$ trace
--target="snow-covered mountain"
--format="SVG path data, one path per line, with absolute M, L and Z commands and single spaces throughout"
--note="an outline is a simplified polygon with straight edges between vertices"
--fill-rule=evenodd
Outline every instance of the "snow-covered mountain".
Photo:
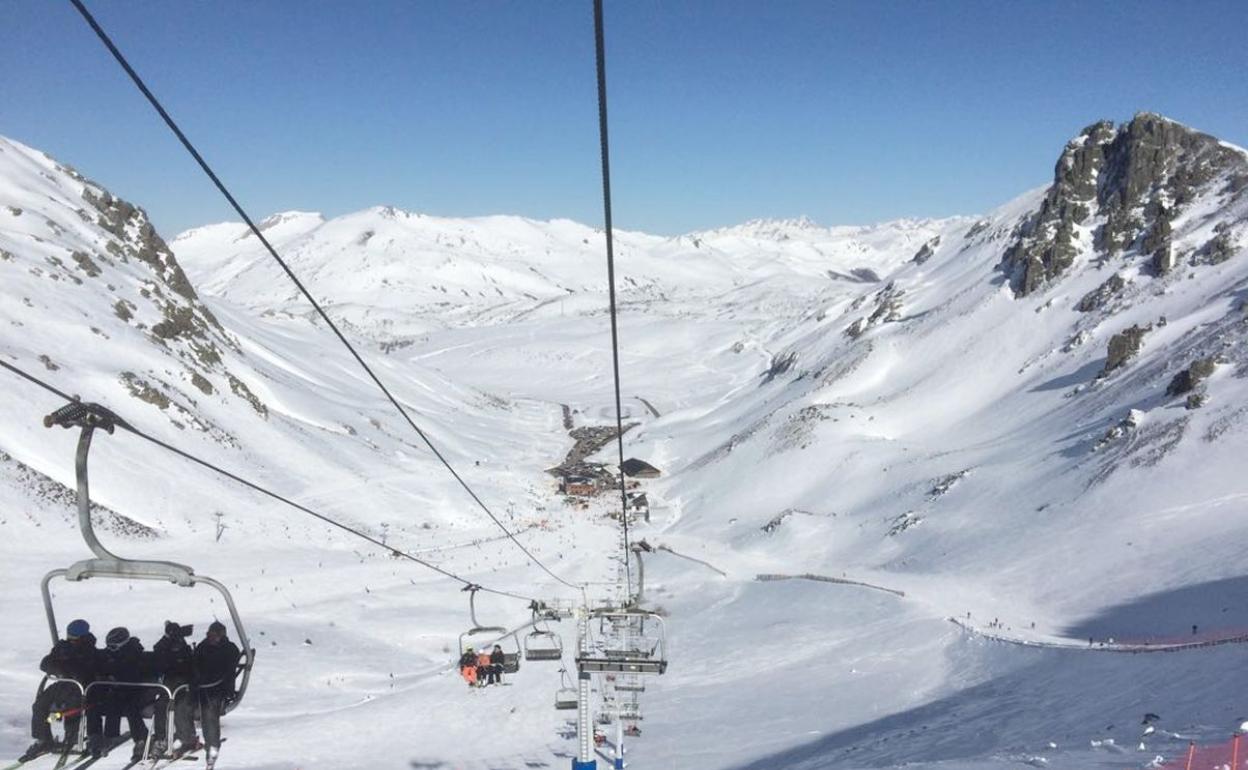
M 806 220 L 764 221 L 673 238 L 617 233 L 623 367 L 630 452 L 664 471 L 645 485 L 653 515 L 635 534 L 662 549 L 646 560 L 647 597 L 669 614 L 671 670 L 644 693 L 643 737 L 631 745 L 631 767 L 807 769 L 923 765 L 958 768 L 1141 766 L 1186 744 L 1171 734 L 1221 738 L 1244 706 L 1234 644 L 1161 655 L 1115 655 L 1115 648 L 1165 636 L 1220 640 L 1248 629 L 1237 558 L 1247 495 L 1238 472 L 1248 444 L 1248 153 L 1164 118 L 1143 113 L 1125 125 L 1090 125 L 1061 152 L 1052 182 L 982 216 L 827 228 Z M 242 224 L 199 227 L 163 244 L 139 210 L 31 149 L 0 139 L 0 238 L 5 359 L 112 407 L 151 431 L 485 582 L 552 597 L 561 589 L 492 531 L 450 478 L 404 428 Z M 253 695 L 227 722 L 231 767 L 533 767 L 566 765 L 571 748 L 549 703 L 559 674 L 526 664 L 510 689 L 463 693 L 448 664 L 467 613 L 455 584 L 361 548 L 359 544 L 121 436 L 102 439 L 94 485 L 128 551 L 187 561 L 227 582 L 262 635 Z M 570 580 L 610 581 L 616 574 L 610 500 L 569 507 L 547 473 L 573 445 L 566 428 L 613 422 L 602 232 L 573 222 L 497 217 L 449 220 L 378 207 L 334 219 L 294 211 L 267 218 L 261 228 L 472 483 L 541 558 Z M 36 424 L 56 402 L 15 379 L 0 406 L 0 501 L 10 575 L 0 585 L 9 619 L 0 644 L 4 748 L 20 749 L 33 660 L 47 642 L 34 587 L 41 572 L 81 554 L 58 481 L 72 482 L 71 439 Z M 1160 713 L 1166 728 L 1135 750 L 1144 711 Z M 142 605 L 95 585 L 94 592 L 133 617 Z M 488 610 L 515 625 L 526 611 L 499 602 Z M 220 510 L 231 529 L 215 544 L 212 514 Z

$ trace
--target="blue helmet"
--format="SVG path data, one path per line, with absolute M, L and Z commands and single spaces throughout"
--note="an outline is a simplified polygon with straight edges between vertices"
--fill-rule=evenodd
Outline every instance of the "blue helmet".
M 90 631 L 90 627 L 88 622 L 83 619 L 76 619 L 68 624 L 66 634 L 68 639 L 72 640 L 87 635 Z

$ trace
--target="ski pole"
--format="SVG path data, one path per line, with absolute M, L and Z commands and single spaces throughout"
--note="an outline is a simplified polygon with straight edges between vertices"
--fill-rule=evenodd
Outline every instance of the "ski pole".
M 60 711 L 54 711 L 49 713 L 47 720 L 50 723 L 61 721 L 67 718 L 77 716 L 83 713 L 88 708 L 85 706 L 80 706 Z

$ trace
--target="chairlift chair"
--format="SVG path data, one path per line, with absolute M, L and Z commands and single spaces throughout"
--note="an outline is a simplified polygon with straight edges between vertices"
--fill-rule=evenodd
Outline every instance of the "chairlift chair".
M 579 708 L 579 692 L 573 685 L 572 681 L 568 675 L 566 668 L 560 668 L 560 675 L 561 678 L 560 687 L 556 692 L 555 699 L 555 710 L 575 710 Z
M 579 706 L 579 696 L 577 690 L 573 688 L 561 688 L 556 691 L 555 700 L 555 710 L 576 710 Z
M 663 674 L 667 669 L 665 627 L 662 618 L 654 613 L 637 609 L 618 610 L 604 609 L 592 613 L 600 622 L 589 625 L 590 636 L 587 640 L 587 649 L 579 653 L 576 660 L 580 671 L 591 673 L 644 674 Z
M 617 677 L 615 684 L 615 690 L 622 692 L 645 692 L 645 686 L 644 677 L 634 674 L 624 674 Z
M 510 637 L 514 646 L 514 651 L 504 650 L 503 673 L 513 674 L 519 671 L 521 653 L 519 642 L 514 633 L 509 633 L 507 628 L 500 626 L 482 626 L 478 621 L 475 614 L 475 596 L 480 587 L 474 584 L 461 589 L 470 593 L 470 616 L 472 620 L 473 626 L 459 635 L 459 646 L 460 658 L 466 651 L 473 636 L 493 635 L 496 643 L 501 644 L 504 637 Z
M 235 694 L 224 706 L 224 713 L 231 711 L 241 702 L 247 690 L 255 656 L 233 598 L 223 584 L 207 576 L 197 575 L 191 567 L 173 562 L 128 559 L 111 553 L 98 539 L 93 529 L 89 491 L 88 462 L 93 433 L 98 428 L 112 434 L 118 424 L 125 425 L 115 414 L 100 405 L 74 401 L 43 418 L 45 427 L 80 428 L 75 461 L 79 526 L 86 544 L 96 557 L 79 561 L 66 568 L 49 571 L 41 580 L 41 590 L 47 623 L 53 644 L 60 640 L 50 583 L 60 577 L 71 583 L 94 579 L 167 581 L 177 586 L 191 588 L 202 583 L 214 589 L 223 597 L 241 650 L 235 673 L 235 680 L 241 675 Z M 106 685 L 162 691 L 168 696 L 170 705 L 182 687 L 172 691 L 163 684 L 148 682 L 79 683 L 85 701 L 93 687 Z M 86 730 L 79 728 L 79 742 L 84 742 Z M 38 688 L 41 693 L 50 678 L 45 677 Z
M 558 634 L 551 631 L 535 629 L 526 635 L 524 643 L 524 659 L 530 661 L 557 661 L 562 659 L 563 653 L 562 641 Z

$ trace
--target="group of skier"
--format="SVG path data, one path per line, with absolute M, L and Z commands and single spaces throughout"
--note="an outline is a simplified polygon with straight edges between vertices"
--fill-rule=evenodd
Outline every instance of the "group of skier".
M 87 752 L 98 758 L 120 735 L 120 721 L 125 717 L 134 745 L 132 759 L 139 762 L 143 757 L 180 756 L 201 746 L 195 733 L 194 716 L 198 706 L 209 768 L 213 768 L 220 745 L 220 715 L 235 693 L 235 679 L 241 653 L 227 637 L 225 626 L 217 620 L 210 624 L 203 640 L 193 647 L 187 641 L 194 627 L 166 621 L 163 635 L 149 652 L 124 626 L 111 629 L 106 635 L 104 647 L 100 649 L 87 621 L 79 619 L 68 624 L 65 639 L 58 640 L 39 667 L 53 678 L 37 697 L 32 707 L 31 731 L 34 742 L 22 757 L 23 762 L 55 749 L 50 722 L 62 718 L 65 725 L 65 751 L 76 743 L 81 720 L 86 719 Z M 150 755 L 145 751 L 149 732 L 142 715 L 149 705 L 153 705 L 154 725 Z M 168 744 L 169 693 L 173 694 L 174 745 Z
M 500 684 L 505 663 L 505 655 L 500 645 L 495 645 L 492 652 L 482 650 L 479 654 L 470 645 L 463 653 L 459 661 L 460 672 L 469 687 L 481 687 L 491 684 Z

